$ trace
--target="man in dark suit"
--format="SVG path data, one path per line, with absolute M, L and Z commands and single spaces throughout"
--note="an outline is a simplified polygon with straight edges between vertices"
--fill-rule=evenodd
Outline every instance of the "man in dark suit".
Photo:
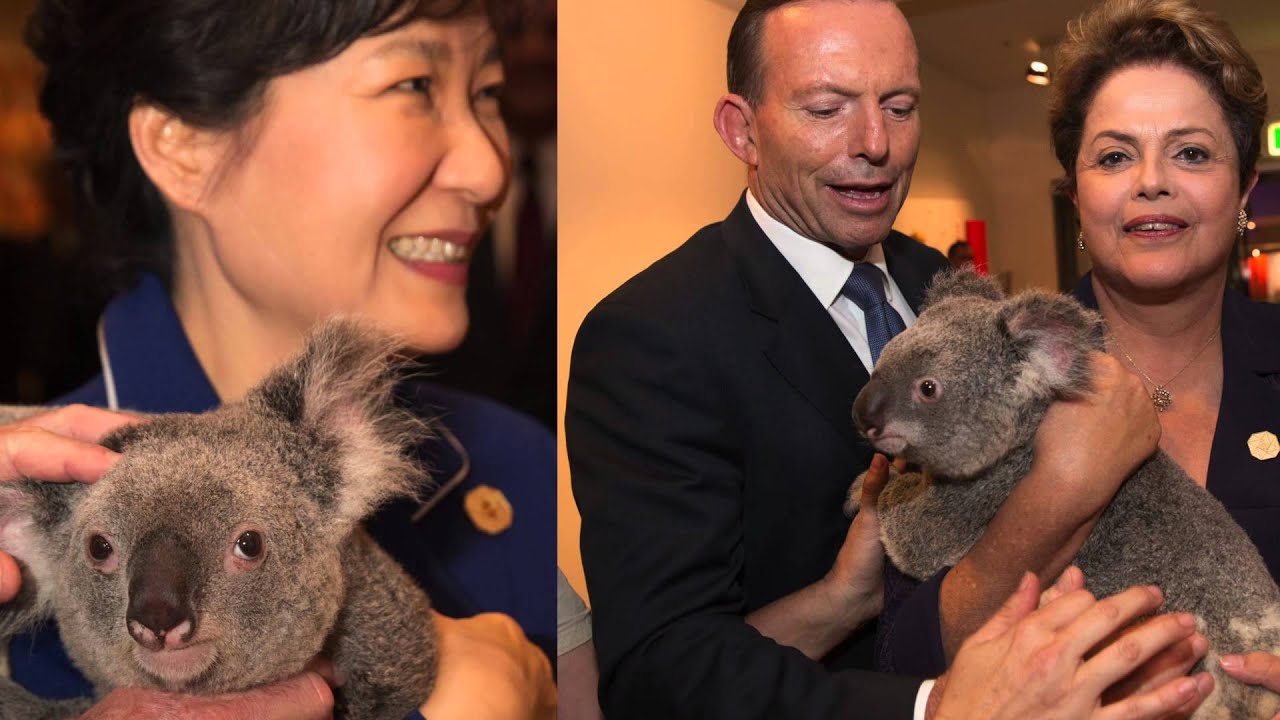
M 709 226 L 603 300 L 584 321 L 574 345 L 565 425 L 574 493 L 582 515 L 582 548 L 601 670 L 601 703 L 608 718 L 698 718 L 923 717 L 931 687 L 918 679 L 868 673 L 872 645 L 867 621 L 880 612 L 882 559 L 873 513 L 865 513 L 851 526 L 840 509 L 850 481 L 873 460 L 870 448 L 856 437 L 849 411 L 887 337 L 913 321 L 930 277 L 948 264 L 944 256 L 890 229 L 907 192 L 920 141 L 918 60 L 910 30 L 894 3 L 869 0 L 748 0 L 730 34 L 729 93 L 717 105 L 714 125 L 728 147 L 748 168 L 748 189 L 725 221 Z M 996 696 L 980 683 L 967 683 L 977 695 Z M 951 708 L 976 707 L 961 698 Z

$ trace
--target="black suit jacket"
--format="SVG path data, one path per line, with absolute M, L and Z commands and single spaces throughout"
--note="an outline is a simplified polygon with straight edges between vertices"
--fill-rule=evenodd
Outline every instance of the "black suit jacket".
M 602 705 L 608 718 L 910 718 L 919 681 L 845 669 L 871 666 L 870 639 L 835 649 L 823 666 L 760 635 L 742 621 L 745 614 L 820 579 L 830 568 L 849 526 L 840 509 L 851 480 L 870 463 L 871 449 L 855 434 L 850 407 L 868 375 L 827 311 L 759 228 L 742 200 L 724 222 L 709 226 L 607 297 L 586 318 L 576 338 L 571 363 L 565 428 L 573 488 L 582 517 L 581 540 L 600 666 Z M 929 279 L 947 263 L 941 254 L 895 232 L 882 244 L 890 272 L 912 306 L 918 307 Z

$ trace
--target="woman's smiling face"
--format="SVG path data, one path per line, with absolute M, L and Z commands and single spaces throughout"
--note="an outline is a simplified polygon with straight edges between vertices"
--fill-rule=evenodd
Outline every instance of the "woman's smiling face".
M 1140 291 L 1169 291 L 1222 275 L 1225 269 L 1239 214 L 1251 187 L 1240 188 L 1236 150 L 1223 110 L 1196 74 L 1172 64 L 1132 66 L 1116 72 L 1101 84 L 1086 114 L 1076 169 L 1076 197 L 1086 246 L 1098 277 L 1108 285 Z
M 358 314 L 400 335 L 421 352 L 445 352 L 462 340 L 469 322 L 465 294 L 469 259 L 505 190 L 509 161 L 508 139 L 498 108 L 503 75 L 495 37 L 484 14 L 470 14 L 451 20 L 416 20 L 390 32 L 359 39 L 331 60 L 270 81 L 261 112 L 237 132 L 245 149 L 231 157 L 205 198 L 202 216 L 212 234 L 212 257 L 228 286 L 278 325 L 303 330 L 322 317 L 336 312 Z

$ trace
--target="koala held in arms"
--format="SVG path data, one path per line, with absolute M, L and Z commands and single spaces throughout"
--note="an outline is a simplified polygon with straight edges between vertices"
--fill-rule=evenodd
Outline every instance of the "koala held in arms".
M 1102 319 L 1067 296 L 1031 291 L 1006 299 L 991 282 L 969 270 L 942 276 L 931 287 L 918 322 L 887 344 L 869 381 L 855 401 L 854 414 L 859 430 L 877 449 L 923 467 L 924 473 L 893 473 L 878 502 L 883 543 L 892 562 L 906 574 L 923 581 L 957 562 L 974 545 L 1001 504 L 1031 467 L 1033 435 L 1052 401 L 1078 395 L 1090 386 L 1088 352 L 1103 350 Z M 1156 584 L 1163 590 L 1166 610 L 1191 612 L 1211 645 L 1204 662 L 1217 685 L 1194 718 L 1271 718 L 1280 706 L 1280 696 L 1241 683 L 1220 672 L 1220 655 L 1255 651 L 1280 652 L 1280 592 L 1253 544 L 1220 503 L 1199 486 L 1162 451 L 1157 451 L 1122 485 L 1074 560 L 1086 576 L 1088 589 L 1101 598 L 1133 585 Z M 851 490 L 846 512 L 854 513 L 861 490 L 861 477 Z
M 412 578 L 364 531 L 361 521 L 386 500 L 411 494 L 426 478 L 410 452 L 431 433 L 425 422 L 394 404 L 393 387 L 401 369 L 394 340 L 347 320 L 333 320 L 314 331 L 300 355 L 272 372 L 242 400 L 201 415 L 162 415 L 112 432 L 102 442 L 123 456 L 97 484 L 21 482 L 0 483 L 0 548 L 18 558 L 23 574 L 19 597 L 0 607 L 0 639 L 51 618 L 57 621 L 68 654 L 100 694 L 126 686 L 199 694 L 234 692 L 271 683 L 299 673 L 319 653 L 329 657 L 346 681 L 336 692 L 336 717 L 399 720 L 422 704 L 435 681 L 436 645 L 429 600 Z M 0 720 L 63 718 L 81 713 L 92 701 L 46 701 L 33 697 L 11 681 L 0 679 Z M 31 413 L 31 408 L 0 408 L 0 423 Z

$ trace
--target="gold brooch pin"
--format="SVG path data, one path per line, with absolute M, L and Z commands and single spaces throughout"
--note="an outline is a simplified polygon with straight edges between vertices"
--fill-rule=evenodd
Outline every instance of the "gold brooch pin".
M 1251 454 L 1255 458 L 1259 460 L 1270 460 L 1280 455 L 1280 440 L 1278 440 L 1276 435 L 1268 431 L 1263 431 L 1252 434 L 1249 438 L 1248 444 Z
M 491 486 L 481 484 L 469 491 L 464 497 L 464 508 L 469 518 L 478 529 L 489 535 L 496 535 L 508 529 L 513 523 L 513 509 L 507 497 L 498 489 Z

